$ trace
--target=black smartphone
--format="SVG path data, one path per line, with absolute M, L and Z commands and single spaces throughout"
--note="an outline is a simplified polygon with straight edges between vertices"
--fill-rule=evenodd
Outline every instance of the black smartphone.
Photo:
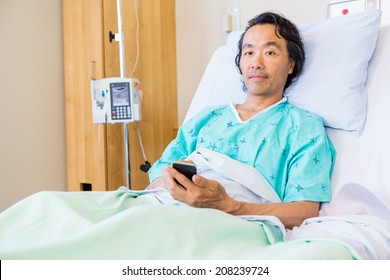
M 185 162 L 182 161 L 178 162 L 174 162 L 172 167 L 184 175 L 190 180 L 192 180 L 192 176 L 196 174 L 197 172 L 196 166 L 195 164 L 190 162 Z

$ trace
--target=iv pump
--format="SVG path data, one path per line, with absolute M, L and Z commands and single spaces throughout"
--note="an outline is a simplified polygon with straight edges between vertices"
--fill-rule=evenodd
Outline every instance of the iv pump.
M 97 124 L 104 123 L 121 123 L 136 122 L 141 120 L 141 103 L 142 93 L 141 86 L 138 80 L 133 78 L 106 78 L 99 80 L 91 80 L 92 109 L 93 117 L 93 123 Z
M 141 108 L 142 90 L 139 80 L 134 78 L 126 78 L 115 77 L 111 78 L 106 78 L 98 80 L 91 80 L 92 113 L 93 117 L 93 123 L 97 124 L 108 123 L 113 124 L 118 123 L 122 123 L 126 124 L 130 122 L 136 122 L 138 134 L 142 151 L 146 163 L 140 166 L 140 168 L 143 172 L 147 172 L 150 169 L 151 165 L 147 160 L 145 155 L 138 123 L 141 119 Z
M 141 110 L 142 90 L 139 80 L 134 78 L 126 78 L 115 77 L 111 78 L 106 78 L 99 80 L 91 80 L 92 113 L 93 117 L 93 123 L 97 124 L 108 123 L 114 124 L 117 123 L 123 123 L 136 122 L 138 134 L 142 151 L 146 163 L 139 166 L 142 171 L 146 172 L 150 169 L 151 165 L 147 160 L 145 155 L 138 123 L 141 119 Z

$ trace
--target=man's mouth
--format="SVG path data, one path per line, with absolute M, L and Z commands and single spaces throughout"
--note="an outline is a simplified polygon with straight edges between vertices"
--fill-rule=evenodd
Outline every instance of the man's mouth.
M 260 80 L 258 81 L 262 80 L 265 80 L 267 77 L 267 75 L 261 74 L 251 74 L 250 76 L 249 74 L 249 79 L 254 80 Z

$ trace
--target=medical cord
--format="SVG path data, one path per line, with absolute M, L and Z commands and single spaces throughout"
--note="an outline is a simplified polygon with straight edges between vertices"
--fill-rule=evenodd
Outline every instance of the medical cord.
M 140 50 L 139 49 L 139 25 L 138 8 L 138 0 L 134 0 L 135 20 L 136 18 L 136 57 L 134 65 L 130 76 L 133 76 L 134 73 L 138 63 L 139 58 L 139 54 Z
M 146 157 L 144 149 L 143 144 L 142 138 L 140 130 L 139 123 L 140 122 L 136 121 L 137 133 L 138 133 L 139 141 L 143 157 L 145 161 L 145 164 L 140 165 L 140 170 L 146 172 L 150 169 L 151 165 L 148 161 Z
M 98 128 L 98 143 L 97 148 L 98 152 L 97 150 L 98 160 L 98 186 L 100 189 L 101 185 L 101 177 L 100 162 L 101 152 L 100 154 L 101 137 L 101 127 L 102 127 L 99 123 Z
M 134 73 L 138 63 L 140 50 L 139 45 L 139 26 L 138 5 L 138 0 L 134 0 L 134 7 L 136 23 L 136 57 L 134 65 L 130 76 L 133 76 Z M 146 172 L 150 169 L 151 165 L 148 161 L 146 157 L 141 134 L 140 130 L 139 123 L 138 121 L 134 122 L 136 123 L 137 131 L 140 145 L 143 157 L 145 161 L 145 164 L 140 165 L 140 170 Z M 140 94 L 140 100 L 142 104 L 142 97 Z

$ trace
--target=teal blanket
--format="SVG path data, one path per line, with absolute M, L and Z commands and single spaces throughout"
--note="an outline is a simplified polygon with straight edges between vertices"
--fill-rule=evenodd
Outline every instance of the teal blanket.
M 0 259 L 176 259 L 354 259 L 359 257 L 353 250 L 343 243 L 332 240 L 297 240 L 283 243 L 283 231 L 272 224 L 259 220 L 245 220 L 214 209 L 202 209 L 179 205 L 165 205 L 152 195 L 143 195 L 123 190 L 109 192 L 40 192 L 22 200 L 0 214 Z

